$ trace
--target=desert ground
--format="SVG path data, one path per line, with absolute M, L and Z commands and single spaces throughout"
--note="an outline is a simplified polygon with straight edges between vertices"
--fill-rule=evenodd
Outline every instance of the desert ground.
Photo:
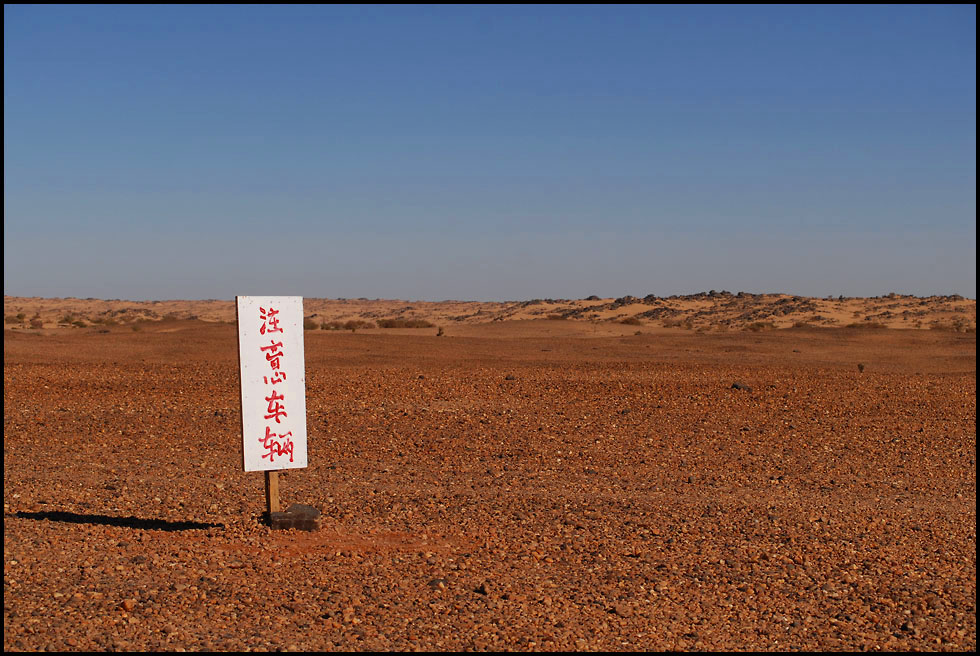
M 263 475 L 241 471 L 237 344 L 232 301 L 138 302 L 5 297 L 4 368 L 4 650 L 976 650 L 976 301 L 954 297 L 821 300 L 778 295 L 751 297 L 725 293 L 695 297 L 426 306 L 398 301 L 309 301 L 306 352 L 310 467 L 281 475 L 282 504 L 308 503 L 324 513 L 320 532 L 272 531 L 262 523 Z M 428 327 L 377 328 L 378 319 L 425 320 Z M 377 327 L 330 330 L 329 323 L 357 320 Z

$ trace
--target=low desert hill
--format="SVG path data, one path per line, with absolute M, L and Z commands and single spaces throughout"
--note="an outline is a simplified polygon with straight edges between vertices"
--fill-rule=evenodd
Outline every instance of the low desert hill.
M 783 294 L 758 294 L 711 291 L 691 295 L 660 297 L 651 294 L 644 297 L 565 299 L 540 299 L 504 302 L 428 301 L 304 298 L 308 329 L 445 328 L 504 321 L 559 320 L 597 324 L 691 329 L 704 331 L 755 330 L 795 327 L 857 327 L 907 329 L 948 329 L 964 332 L 976 330 L 976 300 L 957 295 L 921 297 L 892 294 L 873 298 L 841 297 L 814 298 Z M 115 299 L 45 298 L 4 296 L 5 330 L 41 330 L 130 325 L 136 327 L 152 322 L 195 319 L 208 322 L 235 322 L 234 300 L 204 300 L 132 301 Z

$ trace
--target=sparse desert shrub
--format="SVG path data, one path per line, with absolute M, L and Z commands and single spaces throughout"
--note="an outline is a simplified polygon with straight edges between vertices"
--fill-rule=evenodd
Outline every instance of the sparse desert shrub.
M 567 319 L 567 315 L 559 314 L 549 314 L 545 317 L 550 320 L 565 320 Z
M 940 330 L 957 332 L 970 333 L 976 331 L 976 326 L 964 318 L 955 318 L 948 322 L 937 321 L 933 323 L 928 327 L 932 330 Z
M 591 295 L 586 298 L 583 300 L 592 301 L 596 301 L 601 300 L 599 296 L 593 295 Z
M 887 325 L 881 323 L 868 321 L 858 322 L 852 323 L 847 325 L 848 328 L 871 329 L 877 330 L 880 329 L 887 329 Z
M 340 330 L 348 330 L 355 331 L 358 329 L 363 329 L 374 328 L 375 324 L 369 321 L 357 320 L 349 320 L 345 322 L 335 320 L 333 321 L 327 321 L 320 323 L 320 328 L 323 330 L 331 330 L 335 331 Z
M 438 337 L 444 336 L 444 331 L 442 327 L 439 327 L 437 332 L 436 335 Z
M 952 322 L 952 328 L 958 332 L 970 333 L 968 332 L 976 332 L 976 326 L 968 320 L 964 318 L 955 318 Z
M 43 328 L 43 322 L 40 318 L 36 317 L 30 320 L 30 327 L 34 329 L 38 329 Z
M 865 369 L 865 365 L 863 363 L 859 363 L 857 366 L 859 372 L 862 373 L 863 373 Z
M 24 313 L 19 313 L 15 316 L 20 322 L 24 322 L 26 318 L 26 314 Z
M 363 321 L 359 320 L 348 321 L 343 327 L 352 332 L 353 332 L 359 328 L 374 328 L 374 324 L 369 321 Z
M 376 326 L 372 322 L 360 320 L 349 320 L 343 324 L 343 328 L 352 332 L 356 332 L 357 329 L 364 329 L 373 328 Z
M 305 317 L 303 321 L 303 326 L 304 330 L 316 330 L 319 326 L 319 324 L 309 317 Z
M 143 326 L 139 323 L 135 323 L 131 325 L 131 328 L 133 332 L 139 332 L 143 330 Z
M 17 324 L 23 321 L 16 316 L 12 315 L 6 315 L 4 319 L 6 324 Z
M 760 321 L 751 323 L 746 326 L 746 330 L 754 332 L 759 332 L 759 331 L 775 329 L 776 325 L 772 322 L 766 321 Z
M 643 322 L 635 316 L 631 316 L 620 320 L 619 323 L 623 324 L 628 325 L 638 326 L 643 325 Z
M 72 325 L 81 328 L 83 328 L 87 326 L 86 322 L 80 319 L 75 319 L 77 320 L 71 321 Z
M 682 321 L 679 319 L 673 319 L 669 318 L 663 320 L 662 325 L 667 328 L 678 327 L 682 325 Z
M 379 328 L 429 328 L 436 326 L 427 320 L 419 319 L 380 319 L 376 322 Z
M 806 328 L 811 328 L 810 324 L 804 321 L 798 321 L 793 324 L 793 328 L 803 329 Z

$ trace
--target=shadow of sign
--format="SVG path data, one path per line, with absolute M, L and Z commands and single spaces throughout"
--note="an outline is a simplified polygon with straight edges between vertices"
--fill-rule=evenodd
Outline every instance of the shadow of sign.
M 31 512 L 19 511 L 6 516 L 27 519 L 57 521 L 78 524 L 94 524 L 146 530 L 174 531 L 197 530 L 203 530 L 224 527 L 220 524 L 189 521 L 170 521 L 158 519 L 149 519 L 134 517 L 121 517 L 93 514 L 82 514 L 64 511 L 47 511 Z

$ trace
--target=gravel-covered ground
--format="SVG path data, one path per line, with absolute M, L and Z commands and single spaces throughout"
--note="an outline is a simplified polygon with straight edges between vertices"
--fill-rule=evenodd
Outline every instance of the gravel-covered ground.
M 4 650 L 602 650 L 971 650 L 976 648 L 976 335 L 938 331 L 784 330 L 765 333 L 667 334 L 585 338 L 543 337 L 527 324 L 486 338 L 310 332 L 306 341 L 310 467 L 281 477 L 283 504 L 306 503 L 322 509 L 323 529 L 317 533 L 271 532 L 258 521 L 264 506 L 262 474 L 241 472 L 235 326 L 177 322 L 138 332 L 81 330 L 42 336 L 7 332 L 4 341 Z

